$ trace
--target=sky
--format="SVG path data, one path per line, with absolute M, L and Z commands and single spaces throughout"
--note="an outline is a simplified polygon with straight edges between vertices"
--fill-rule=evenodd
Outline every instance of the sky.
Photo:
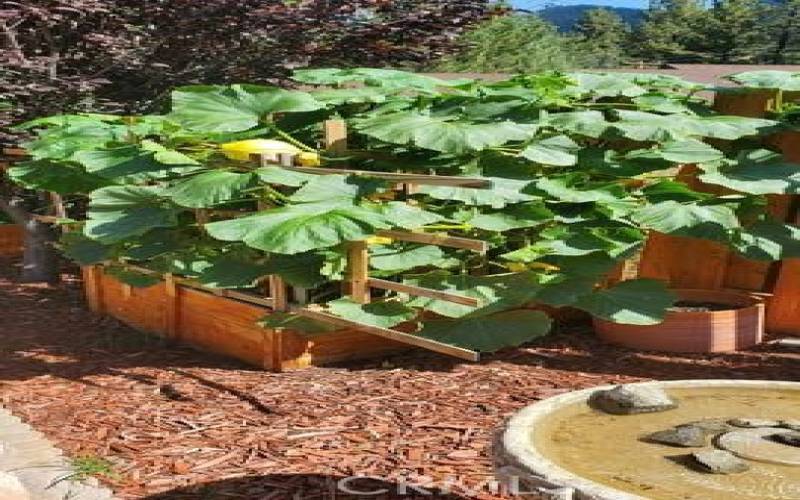
M 511 2 L 515 7 L 535 10 L 543 7 L 547 5 L 561 5 L 565 6 L 587 4 L 620 7 L 647 8 L 648 0 L 557 0 L 553 1 L 539 0 L 512 0 Z

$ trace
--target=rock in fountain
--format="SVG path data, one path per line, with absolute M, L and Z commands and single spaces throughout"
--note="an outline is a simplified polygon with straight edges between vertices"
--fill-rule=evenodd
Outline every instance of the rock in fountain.
M 659 412 L 677 408 L 677 404 L 659 387 L 647 385 L 620 385 L 608 390 L 601 390 L 592 394 L 590 401 L 595 407 L 608 413 L 621 415 L 647 413 Z
M 735 418 L 728 421 L 728 423 L 736 427 L 749 428 L 776 427 L 780 425 L 779 421 L 773 420 L 762 419 L 754 418 Z
M 702 447 L 707 445 L 707 433 L 701 427 L 690 425 L 682 425 L 668 430 L 660 431 L 647 435 L 644 439 L 649 442 L 681 447 Z
M 800 447 L 800 432 L 794 431 L 791 432 L 779 433 L 771 435 L 770 438 L 774 441 L 791 446 Z
M 744 461 L 728 451 L 716 450 L 705 450 L 692 453 L 692 457 L 697 465 L 704 471 L 715 474 L 732 474 L 745 472 L 751 467 Z
M 742 458 L 767 463 L 796 466 L 800 465 L 800 450 L 782 440 L 778 435 L 789 434 L 796 434 L 796 431 L 789 431 L 771 427 L 764 428 L 742 429 L 721 435 L 716 441 L 717 446 L 733 453 Z

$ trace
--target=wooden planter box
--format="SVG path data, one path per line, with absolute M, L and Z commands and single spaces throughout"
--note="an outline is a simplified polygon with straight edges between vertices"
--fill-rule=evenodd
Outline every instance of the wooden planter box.
M 133 288 L 104 273 L 102 266 L 83 267 L 84 285 L 88 305 L 95 312 L 111 315 L 136 329 L 190 344 L 205 350 L 233 357 L 259 367 L 276 372 L 349 360 L 380 357 L 408 349 L 407 345 L 351 329 L 343 329 L 316 335 L 312 335 L 286 330 L 277 331 L 260 327 L 255 322 L 272 312 L 269 308 L 163 281 L 155 286 L 144 288 Z
M 619 324 L 598 319 L 594 320 L 595 329 L 599 337 L 608 342 L 636 349 L 671 352 L 693 352 L 698 353 L 727 352 L 750 348 L 762 342 L 764 330 L 764 303 L 758 298 L 750 294 L 717 290 L 695 290 L 681 289 L 675 291 L 681 300 L 718 303 L 741 307 L 737 309 L 705 312 L 668 312 L 663 323 L 646 326 Z
M 24 232 L 22 226 L 9 224 L 0 224 L 0 256 L 16 256 L 22 254 L 24 246 Z

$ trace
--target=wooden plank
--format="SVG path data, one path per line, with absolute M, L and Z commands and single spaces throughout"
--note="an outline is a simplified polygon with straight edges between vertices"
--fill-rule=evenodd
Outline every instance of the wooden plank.
M 465 349 L 415 335 L 394 330 L 364 324 L 342 318 L 309 306 L 310 307 L 295 307 L 291 309 L 293 313 L 315 320 L 329 323 L 338 326 L 360 330 L 380 337 L 426 349 L 470 361 L 480 361 L 480 352 Z
M 93 266 L 86 266 L 82 267 L 85 295 L 88 307 L 93 312 L 100 314 L 105 312 L 103 296 L 102 281 L 103 268 L 98 264 Z
M 424 297 L 447 301 L 471 307 L 482 307 L 482 301 L 478 299 L 461 295 L 453 294 L 433 289 L 414 286 L 381 279 L 370 278 L 368 283 L 370 287 L 379 289 L 388 290 L 411 295 Z
M 360 304 L 366 304 L 370 302 L 369 274 L 369 255 L 367 243 L 363 241 L 357 241 L 348 243 L 347 256 L 347 271 L 348 293 L 353 301 Z
M 165 326 L 164 331 L 169 338 L 178 339 L 179 325 L 179 312 L 180 302 L 179 289 L 175 277 L 172 273 L 166 273 L 164 277 L 166 301 L 165 314 Z
M 325 149 L 330 153 L 339 154 L 344 154 L 348 148 L 347 136 L 348 136 L 346 121 L 339 119 L 334 119 L 332 120 L 326 120 L 323 124 Z
M 766 326 L 767 332 L 778 334 L 800 334 L 800 259 L 789 259 L 782 261 L 770 304 L 767 310 Z
M 285 170 L 309 174 L 322 175 L 354 175 L 377 178 L 394 182 L 406 184 L 463 187 L 486 189 L 491 189 L 493 185 L 492 181 L 484 179 L 476 178 L 453 176 L 443 176 L 433 175 L 375 171 L 335 168 L 303 167 L 298 166 L 290 167 L 282 166 Z
M 665 235 L 657 232 L 651 232 L 642 254 L 642 258 L 639 267 L 639 278 L 661 279 L 668 282 L 672 287 L 681 288 L 718 289 L 723 287 L 729 252 L 726 247 L 718 243 L 706 240 Z
M 19 156 L 23 157 L 28 156 L 28 154 L 26 150 L 22 148 L 3 148 L 2 153 L 3 155 L 8 156 Z
M 469 238 L 455 237 L 440 234 L 426 233 L 419 233 L 406 231 L 390 230 L 382 230 L 377 232 L 378 236 L 390 238 L 401 241 L 429 244 L 448 247 L 459 248 L 470 250 L 480 254 L 484 254 L 488 251 L 489 247 L 488 243 L 482 240 L 478 240 Z

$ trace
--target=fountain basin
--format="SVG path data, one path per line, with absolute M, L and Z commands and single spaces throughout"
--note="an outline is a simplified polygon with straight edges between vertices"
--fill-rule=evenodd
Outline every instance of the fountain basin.
M 630 415 L 610 415 L 591 408 L 587 403 L 594 392 L 614 386 L 595 388 L 567 393 L 528 406 L 513 416 L 499 435 L 495 450 L 495 463 L 498 476 L 509 481 L 518 482 L 524 492 L 538 491 L 548 493 L 554 498 L 605 500 L 677 499 L 718 500 L 777 500 L 800 499 L 800 467 L 749 461 L 750 471 L 733 475 L 717 475 L 694 470 L 687 466 L 687 455 L 701 448 L 680 448 L 644 442 L 642 436 L 667 428 L 707 418 L 728 419 L 741 417 L 796 420 L 800 415 L 800 382 L 786 382 L 733 380 L 698 380 L 692 381 L 647 382 L 641 384 L 657 385 L 678 401 L 678 409 L 657 413 Z M 706 449 L 716 448 L 712 439 Z

